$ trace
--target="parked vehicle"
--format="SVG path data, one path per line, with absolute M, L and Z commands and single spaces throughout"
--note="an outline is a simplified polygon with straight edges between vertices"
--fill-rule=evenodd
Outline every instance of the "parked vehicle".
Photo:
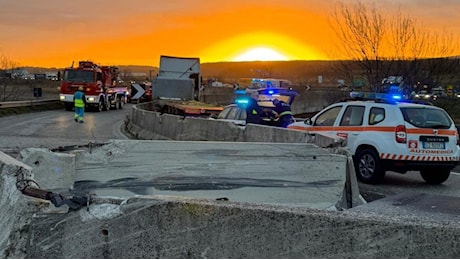
M 60 86 L 60 101 L 64 103 L 65 109 L 69 111 L 73 110 L 73 96 L 75 92 L 79 87 L 83 87 L 86 98 L 86 106 L 89 108 L 95 108 L 96 111 L 106 111 L 112 108 L 117 109 L 122 109 L 128 98 L 129 93 L 128 89 L 124 84 L 119 77 L 119 72 L 117 67 L 109 66 L 100 66 L 90 61 L 80 61 L 77 68 L 72 66 L 64 70 L 63 77 Z
M 231 122 L 237 125 L 244 126 L 246 125 L 246 110 L 236 104 L 232 104 L 224 107 L 224 108 L 215 118 L 216 120 L 223 121 Z
M 460 152 L 458 131 L 453 121 L 446 111 L 436 106 L 423 104 L 397 101 L 392 95 L 379 93 L 370 95 L 374 99 L 355 101 L 341 102 L 330 105 L 311 118 L 303 122 L 297 122 L 288 126 L 288 128 L 306 131 L 313 133 L 326 133 L 340 136 L 347 139 L 347 146 L 353 157 L 356 173 L 359 180 L 366 183 L 379 183 L 384 179 L 386 170 L 402 173 L 409 171 L 419 171 L 423 179 L 429 184 L 440 184 L 447 180 L 451 170 L 460 162 Z

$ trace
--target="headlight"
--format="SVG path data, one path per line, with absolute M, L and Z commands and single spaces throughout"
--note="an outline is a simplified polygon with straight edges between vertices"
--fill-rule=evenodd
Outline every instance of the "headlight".
M 92 102 L 96 100 L 95 99 L 94 97 L 90 97 L 88 98 L 87 99 L 87 100 Z
M 67 98 L 63 95 L 60 95 L 60 100 L 62 101 L 66 99 Z

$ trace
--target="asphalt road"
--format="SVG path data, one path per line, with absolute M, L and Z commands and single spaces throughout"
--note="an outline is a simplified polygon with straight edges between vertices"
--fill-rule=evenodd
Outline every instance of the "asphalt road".
M 2 117 L 0 119 L 0 150 L 9 154 L 17 154 L 21 149 L 32 147 L 40 148 L 57 149 L 60 147 L 86 145 L 90 143 L 104 143 L 111 139 L 129 139 L 123 133 L 121 129 L 125 119 L 130 110 L 131 105 L 127 104 L 122 110 L 115 110 L 100 112 L 87 112 L 85 115 L 85 123 L 82 124 L 73 122 L 73 113 L 63 110 L 54 110 Z M 456 168 L 449 179 L 444 183 L 440 185 L 432 185 L 426 184 L 420 176 L 418 172 L 410 172 L 404 175 L 392 172 L 387 173 L 384 184 L 375 185 L 359 184 L 361 193 L 366 200 L 370 201 L 391 195 L 407 192 L 441 195 L 460 197 L 460 192 L 458 188 L 460 185 L 460 168 Z
M 85 123 L 75 123 L 73 112 L 66 111 L 62 109 L 8 116 L 0 118 L 0 150 L 10 154 L 14 154 L 25 148 L 31 147 L 40 148 L 56 149 L 60 147 L 71 146 L 86 145 L 89 143 L 104 143 L 111 139 L 128 139 L 122 132 L 121 127 L 127 114 L 129 113 L 131 105 L 127 104 L 122 110 L 115 110 L 100 112 L 85 112 Z

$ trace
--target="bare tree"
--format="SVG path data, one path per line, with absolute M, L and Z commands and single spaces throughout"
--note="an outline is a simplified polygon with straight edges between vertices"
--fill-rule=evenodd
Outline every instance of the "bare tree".
M 372 88 L 376 86 L 380 83 L 381 79 L 382 46 L 386 28 L 387 28 L 387 22 L 381 13 L 373 6 L 366 5 L 360 2 L 347 5 L 343 3 L 339 3 L 333 11 L 332 18 L 334 19 L 333 28 L 341 41 L 337 46 L 341 49 L 344 54 L 352 60 L 357 62 L 360 66 L 368 83 Z
M 350 65 L 350 62 L 343 62 L 341 70 L 346 70 L 350 75 L 350 66 L 359 68 L 360 72 L 347 77 L 362 77 L 368 84 L 371 90 L 378 90 L 383 78 L 392 75 L 404 77 L 406 83 L 424 80 L 429 80 L 436 85 L 449 80 L 448 76 L 458 72 L 458 59 L 446 59 L 453 55 L 458 46 L 457 40 L 453 35 L 446 32 L 442 33 L 432 32 L 428 30 L 414 18 L 409 16 L 404 16 L 399 8 L 393 13 L 384 13 L 376 9 L 375 4 L 365 4 L 360 1 L 351 3 L 339 2 L 332 11 L 331 25 L 339 40 L 337 47 L 354 65 Z
M 0 52 L 0 100 L 2 101 L 15 100 L 19 94 L 19 88 L 12 86 L 13 76 L 14 78 L 14 72 L 18 65 L 6 55 L 2 52 Z

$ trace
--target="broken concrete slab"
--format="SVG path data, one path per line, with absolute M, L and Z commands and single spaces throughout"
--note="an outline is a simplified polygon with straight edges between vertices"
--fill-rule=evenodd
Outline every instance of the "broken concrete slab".
M 59 190 L 72 190 L 75 179 L 75 155 L 73 154 L 51 152 L 50 150 L 42 148 L 28 148 L 21 151 L 18 159 L 31 167 L 34 174 L 34 179 L 42 189 L 58 191 Z
M 273 143 L 195 142 L 135 140 L 112 140 L 109 144 L 81 154 L 76 158 L 76 176 L 75 191 L 93 193 L 99 196 L 116 196 L 126 198 L 136 195 L 171 195 L 210 199 L 223 198 L 237 202 L 262 203 L 278 205 L 303 206 L 313 208 L 336 210 L 336 205 L 341 199 L 346 180 L 347 156 L 332 154 L 327 150 L 308 143 Z

